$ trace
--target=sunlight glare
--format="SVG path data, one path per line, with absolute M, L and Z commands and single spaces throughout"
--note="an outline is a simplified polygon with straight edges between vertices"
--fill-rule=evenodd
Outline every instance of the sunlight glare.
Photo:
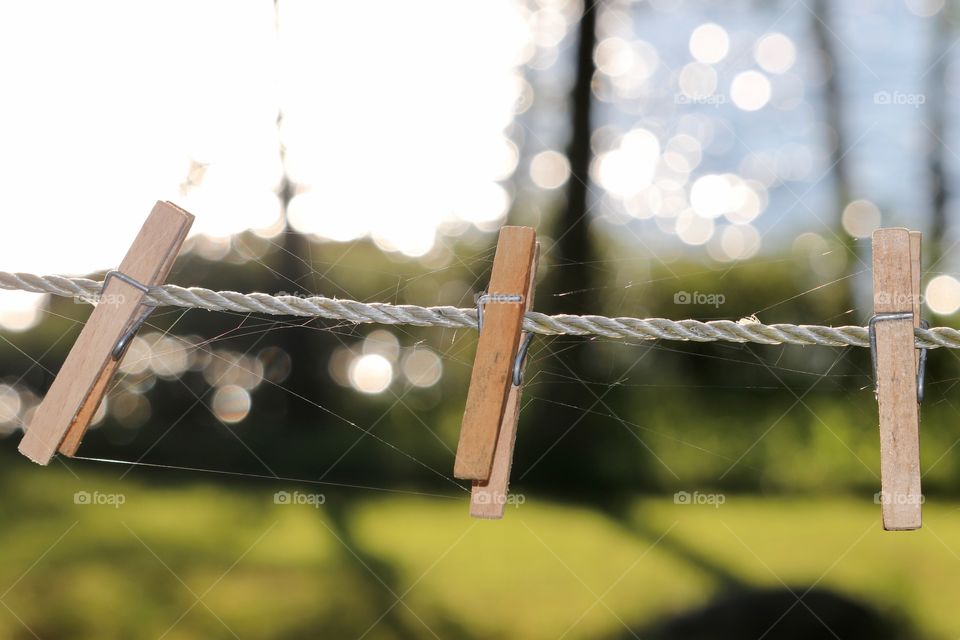
M 147 6 L 109 0 L 91 6 L 58 2 L 54 21 L 48 3 L 5 3 L 0 6 L 0 57 L 30 62 L 0 67 L 0 83 L 5 95 L 18 97 L 4 102 L 4 117 L 0 122 L 0 175 L 4 176 L 0 204 L 7 227 L 0 240 L 5 269 L 45 273 L 83 274 L 117 265 L 155 201 L 165 198 L 189 207 L 197 217 L 196 235 L 208 226 L 223 235 L 274 221 L 278 212 L 276 204 L 262 206 L 278 178 L 277 94 L 266 90 L 275 72 L 275 37 L 270 3 L 237 3 L 221 0 L 200 3 L 178 0 Z M 223 188 L 199 199 L 206 186 L 186 184 L 195 164 L 207 164 L 211 177 L 227 166 L 228 183 L 243 178 L 230 192 L 231 202 L 225 202 Z M 223 29 L 223 15 L 230 14 L 230 29 Z M 37 251 L 36 238 L 43 238 L 43 251 Z M 199 200 L 188 205 L 194 192 Z
M 436 0 L 412 7 L 389 1 L 340 4 L 340 18 L 331 21 L 325 5 L 301 0 L 285 0 L 281 4 L 282 87 L 286 97 L 282 135 L 291 178 L 317 195 L 290 208 L 294 227 L 330 239 L 347 240 L 372 234 L 379 247 L 413 256 L 425 255 L 432 248 L 437 228 L 453 214 L 480 227 L 504 219 L 512 197 L 499 183 L 514 173 L 519 154 L 514 142 L 505 137 L 524 87 L 516 77 L 516 65 L 531 37 L 530 27 L 515 3 L 504 0 L 473 5 Z M 421 29 L 415 38 L 395 25 L 411 23 L 411 13 L 430 16 L 430 23 L 469 24 L 469 29 Z M 341 60 L 342 64 L 329 65 L 318 61 Z

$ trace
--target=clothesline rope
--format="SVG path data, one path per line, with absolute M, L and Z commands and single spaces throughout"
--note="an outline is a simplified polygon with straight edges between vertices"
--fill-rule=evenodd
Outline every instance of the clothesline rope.
M 862 326 L 829 326 L 782 324 L 765 325 L 752 319 L 699 321 L 691 319 L 677 320 L 654 318 L 607 317 L 592 315 L 549 315 L 529 311 L 525 315 L 524 330 L 535 334 L 595 336 L 618 340 L 665 340 L 707 342 L 720 341 L 742 343 L 869 347 L 868 330 Z M 158 305 L 211 310 L 322 318 L 356 323 L 473 329 L 477 328 L 477 309 L 463 309 L 450 306 L 427 307 L 363 302 L 319 296 L 311 297 L 218 291 L 197 287 L 188 288 L 168 284 L 153 289 L 147 297 L 148 302 Z M 0 289 L 19 290 L 78 298 L 93 303 L 99 294 L 103 282 L 82 278 L 0 272 Z M 948 327 L 936 327 L 927 329 L 915 329 L 916 346 L 924 348 L 960 348 L 960 330 Z

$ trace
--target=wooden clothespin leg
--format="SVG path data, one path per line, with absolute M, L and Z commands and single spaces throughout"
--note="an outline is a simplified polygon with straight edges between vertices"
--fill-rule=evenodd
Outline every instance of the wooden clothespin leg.
M 19 446 L 19 451 L 35 462 L 46 466 L 58 450 L 68 456 L 74 455 L 132 336 L 152 308 L 141 304 L 148 289 L 163 283 L 170 271 L 194 219 L 192 215 L 170 203 L 157 202 L 117 271 L 109 273 L 99 300 L 48 392 L 38 408 Z
M 514 375 L 514 368 L 520 344 L 524 312 L 530 300 L 537 252 L 536 234 L 532 228 L 507 226 L 501 229 L 488 291 L 478 302 L 478 309 L 482 314 L 480 333 L 461 429 L 454 470 L 455 477 L 487 483 L 490 479 L 502 426 L 508 415 L 508 406 Z M 514 430 L 518 411 L 519 388 L 514 399 L 512 426 Z
M 919 325 L 919 234 L 912 234 L 906 229 L 878 229 L 873 235 L 873 260 L 874 316 L 870 321 L 871 345 L 879 413 L 881 464 L 881 500 L 884 528 L 888 530 L 911 530 L 921 527 L 921 508 L 922 500 L 919 449 L 919 425 L 918 360 L 914 337 L 914 327 Z
M 488 519 L 499 519 L 503 517 L 507 501 L 511 469 L 518 426 L 523 379 L 523 371 L 526 359 L 526 349 L 529 345 L 533 334 L 525 334 L 521 341 L 521 347 L 514 363 L 514 373 L 508 393 L 496 443 L 490 475 L 487 481 L 474 480 L 472 486 L 470 512 L 472 517 Z M 539 253 L 539 242 L 535 247 L 533 264 L 531 269 L 529 287 L 523 307 L 525 312 L 532 310 Z

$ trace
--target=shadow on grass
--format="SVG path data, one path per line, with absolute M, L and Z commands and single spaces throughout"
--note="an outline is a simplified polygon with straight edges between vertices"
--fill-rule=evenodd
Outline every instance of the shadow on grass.
M 707 555 L 671 536 L 661 536 L 662 532 L 645 526 L 632 510 L 630 501 L 613 499 L 603 504 L 591 503 L 630 535 L 651 544 L 658 539 L 657 550 L 669 553 L 708 575 L 719 587 L 717 596 L 709 603 L 651 623 L 645 629 L 626 632 L 621 638 L 641 637 L 652 640 L 722 640 L 726 639 L 787 640 L 858 640 L 865 637 L 874 640 L 889 640 L 920 637 L 907 621 L 881 612 L 867 604 L 829 590 L 802 585 L 763 589 L 753 587 Z
M 837 640 L 869 638 L 873 640 L 893 640 L 899 638 L 917 638 L 915 634 L 906 632 L 904 625 L 893 622 L 865 604 L 827 590 L 814 589 L 806 593 L 806 587 L 786 589 L 754 589 L 725 593 L 704 606 L 658 622 L 635 634 L 624 634 L 622 638 L 642 637 L 652 640 L 719 640 L 723 639 L 808 640 Z
M 455 638 L 469 640 L 475 637 L 467 630 L 435 608 L 429 611 L 429 621 L 423 618 L 423 614 L 404 604 L 403 599 L 411 585 L 402 584 L 393 565 L 364 550 L 363 546 L 353 533 L 350 526 L 351 509 L 329 504 L 325 512 L 331 532 L 341 543 L 344 556 L 354 570 L 355 576 L 364 591 L 356 596 L 367 600 L 370 608 L 380 615 L 363 634 L 379 638 L 388 637 L 400 640 L 411 640 L 427 637 Z M 321 629 L 313 630 L 329 633 L 328 625 Z

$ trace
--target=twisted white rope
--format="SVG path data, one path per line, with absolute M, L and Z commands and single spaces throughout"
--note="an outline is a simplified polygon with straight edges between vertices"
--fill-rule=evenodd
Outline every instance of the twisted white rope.
M 781 324 L 765 325 L 760 322 L 720 320 L 709 321 L 629 318 L 613 318 L 591 315 L 548 315 L 529 311 L 525 316 L 524 331 L 543 335 L 595 335 L 618 340 L 669 340 L 706 342 L 715 341 L 834 346 L 869 347 L 868 328 L 860 326 L 828 326 Z M 363 302 L 322 297 L 275 296 L 262 293 L 245 294 L 229 291 L 218 292 L 198 287 L 186 288 L 168 284 L 154 289 L 147 297 L 149 302 L 159 305 L 212 310 L 323 318 L 358 323 L 369 323 L 475 329 L 477 322 L 476 310 L 448 306 L 426 307 Z M 0 289 L 21 290 L 79 298 L 92 303 L 98 295 L 103 283 L 87 279 L 0 272 Z M 927 329 L 915 329 L 916 346 L 927 348 L 960 348 L 960 331 L 946 326 Z

